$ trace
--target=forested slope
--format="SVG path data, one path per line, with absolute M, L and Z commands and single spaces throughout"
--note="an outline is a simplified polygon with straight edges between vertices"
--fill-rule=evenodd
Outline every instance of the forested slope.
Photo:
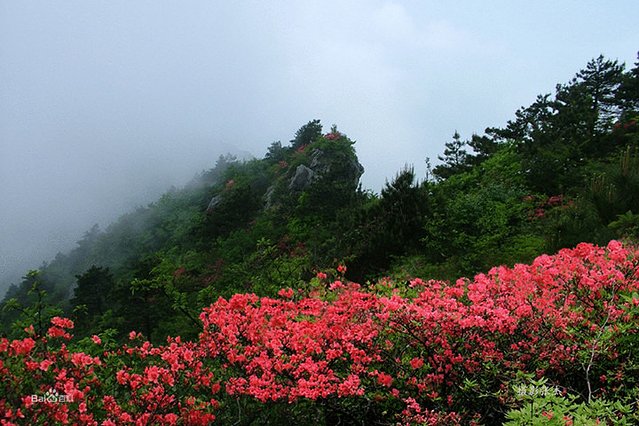
M 334 270 L 340 263 L 349 266 L 346 278 L 364 284 L 379 277 L 453 279 L 476 274 L 499 264 L 513 265 L 584 241 L 605 244 L 612 238 L 637 238 L 639 226 L 639 64 L 626 71 L 622 64 L 600 57 L 591 61 L 567 83 L 557 85 L 553 93 L 540 95 L 532 105 L 520 108 L 503 128 L 490 128 L 465 140 L 457 133 L 446 143 L 439 163 L 421 180 L 409 166 L 390 179 L 379 195 L 362 189 L 358 182 L 363 170 L 357 159 L 354 142 L 334 127 L 326 132 L 317 119 L 301 127 L 288 144 L 272 143 L 263 158 L 240 162 L 229 156 L 220 157 L 212 169 L 199 175 L 184 188 L 172 190 L 154 203 L 127 214 L 103 230 L 93 227 L 70 253 L 60 254 L 7 292 L 0 315 L 4 334 L 11 335 L 32 321 L 36 306 L 74 318 L 78 336 L 113 330 L 121 338 L 135 327 L 153 341 L 163 341 L 166 335 L 195 336 L 199 328 L 198 312 L 217 298 L 243 291 L 272 296 L 282 287 L 300 288 L 319 271 Z

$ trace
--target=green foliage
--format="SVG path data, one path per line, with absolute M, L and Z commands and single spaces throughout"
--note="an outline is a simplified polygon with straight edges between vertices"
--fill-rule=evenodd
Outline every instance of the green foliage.
M 622 110 L 622 120 L 634 116 L 636 117 L 639 112 L 639 60 L 635 64 L 634 68 L 622 76 L 622 81 L 615 95 L 618 102 Z M 639 52 L 636 56 L 639 58 Z
M 210 303 L 220 296 L 227 297 L 239 291 L 252 292 L 263 295 L 275 295 L 279 289 L 285 287 L 298 288 L 302 282 L 309 274 L 310 267 L 309 258 L 303 246 L 297 245 L 286 239 L 282 239 L 276 244 L 265 238 L 260 238 L 254 247 L 248 247 L 243 251 L 247 254 L 237 256 L 235 260 L 229 257 L 225 265 L 208 288 L 203 289 L 199 298 Z
M 632 425 L 638 420 L 631 404 L 618 401 L 609 401 L 602 399 L 593 400 L 589 402 L 579 402 L 578 397 L 556 387 L 549 386 L 546 377 L 538 380 L 531 380 L 527 383 L 521 383 L 513 386 L 519 408 L 512 409 L 505 415 L 508 421 L 504 424 L 508 426 L 531 425 L 555 425 L 559 426 L 572 425 L 598 425 L 602 424 L 617 425 Z
M 598 243 L 608 242 L 614 236 L 610 230 L 605 227 L 591 204 L 582 197 L 578 197 L 570 204 L 545 210 L 543 218 L 538 219 L 543 226 L 542 234 L 544 236 L 548 250 L 556 250 L 567 247 L 571 247 L 582 241 L 590 241 Z
M 108 304 L 114 284 L 114 279 L 108 268 L 103 268 L 94 265 L 83 274 L 76 276 L 77 280 L 77 284 L 74 290 L 74 296 L 70 302 L 75 312 L 76 334 L 82 334 L 82 331 L 88 331 L 93 329 L 95 325 L 95 320 L 100 317 L 106 312 Z
M 444 163 L 437 166 L 433 169 L 433 174 L 440 179 L 446 179 L 453 175 L 461 173 L 468 169 L 469 156 L 466 150 L 464 149 L 467 144 L 464 140 L 463 142 L 459 133 L 455 131 L 452 142 L 445 142 L 444 156 L 438 156 L 438 159 Z
M 454 175 L 432 188 L 432 214 L 425 224 L 425 234 L 422 240 L 424 257 L 421 263 L 416 257 L 408 262 L 397 262 L 395 271 L 401 274 L 430 274 L 438 278 L 452 279 L 461 275 L 471 276 L 494 265 L 524 262 L 533 258 L 543 249 L 543 241 L 530 217 L 531 207 L 523 201 L 527 195 L 517 155 L 512 149 L 506 146 L 487 160 L 467 172 Z
M 290 149 L 284 148 L 279 140 L 271 144 L 268 149 L 264 159 L 270 162 L 276 163 L 280 161 L 285 161 L 286 158 Z
M 379 198 L 373 200 L 361 210 L 361 214 L 356 219 L 356 224 L 349 233 L 350 239 L 354 248 L 355 257 L 351 263 L 351 267 L 361 279 L 369 279 L 375 274 L 383 274 L 389 267 L 393 257 L 401 256 L 420 250 L 420 241 L 424 234 L 424 225 L 429 215 L 429 184 L 425 183 L 421 184 L 415 182 L 414 168 L 407 166 L 398 173 L 392 182 L 387 182 Z
M 530 106 L 517 111 L 515 121 L 509 121 L 505 129 L 488 129 L 489 134 L 499 141 L 514 141 L 522 158 L 523 171 L 527 178 L 527 183 L 533 190 L 550 195 L 565 193 L 568 188 L 579 186 L 583 179 L 582 168 L 589 160 L 598 159 L 611 153 L 615 147 L 607 136 L 614 121 L 619 115 L 618 103 L 615 96 L 624 77 L 623 66 L 614 61 L 606 60 L 601 56 L 588 63 L 585 69 L 578 72 L 569 84 L 557 86 L 554 98 L 549 94 L 541 96 Z
M 33 326 L 33 333 L 38 336 L 43 336 L 52 317 L 59 315 L 63 312 L 61 308 L 52 304 L 48 296 L 47 286 L 40 277 L 39 271 L 31 270 L 27 274 L 23 283 L 23 287 L 28 284 L 29 288 L 24 297 L 5 299 L 2 308 L 4 321 L 12 321 L 10 325 L 11 331 L 7 334 L 11 337 L 17 337 L 21 335 L 27 327 Z
M 586 122 L 586 127 L 591 134 L 600 133 L 609 131 L 612 126 L 617 111 L 618 103 L 618 98 L 616 94 L 624 78 L 623 71 L 625 66 L 619 65 L 616 60 L 607 60 L 601 55 L 594 59 L 589 61 L 585 68 L 578 72 L 572 84 L 582 87 L 589 107 L 591 121 Z
M 613 163 L 605 167 L 603 173 L 593 178 L 591 182 L 591 198 L 599 215 L 605 223 L 609 223 L 617 215 L 627 211 L 639 211 L 639 156 L 638 147 L 628 147 L 618 155 Z
M 625 213 L 617 216 L 617 219 L 608 225 L 609 228 L 614 231 L 618 238 L 627 238 L 635 241 L 639 240 L 639 214 L 633 214 L 630 210 Z
M 299 129 L 295 134 L 295 136 L 291 143 L 293 149 L 297 149 L 304 146 L 312 143 L 321 136 L 322 126 L 319 119 L 314 120 L 310 121 Z

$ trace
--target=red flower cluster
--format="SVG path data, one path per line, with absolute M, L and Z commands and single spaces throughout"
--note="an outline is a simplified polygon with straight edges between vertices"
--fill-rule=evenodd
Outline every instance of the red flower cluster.
M 574 204 L 573 200 L 566 200 L 563 194 L 560 194 L 536 200 L 534 196 L 528 195 L 523 197 L 523 201 L 529 203 L 534 203 L 536 206 L 533 211 L 529 215 L 529 219 L 540 218 L 545 217 L 547 212 L 553 208 L 567 208 L 573 206 Z
M 289 300 L 277 300 L 242 294 L 233 296 L 229 301 L 221 299 L 209 308 L 205 309 L 200 317 L 204 325 L 205 330 L 200 337 L 200 343 L 206 346 L 212 354 L 224 360 L 223 369 L 235 372 L 226 384 L 226 391 L 231 395 L 241 394 L 250 395 L 261 401 L 286 399 L 292 402 L 300 398 L 318 399 L 334 395 L 345 396 L 362 395 L 359 375 L 364 374 L 372 362 L 382 360 L 373 350 L 379 330 L 371 311 L 375 306 L 375 298 L 369 294 L 354 292 L 346 292 L 333 302 L 316 299 L 303 299 L 297 302 Z
M 341 136 L 342 135 L 338 132 L 332 132 L 327 134 L 323 137 L 328 140 L 336 140 L 340 138 Z
M 613 241 L 605 249 L 586 243 L 553 256 L 541 255 L 530 265 L 495 268 L 485 274 L 453 283 L 415 279 L 407 285 L 384 279 L 367 291 L 353 283 L 335 281 L 326 289 L 326 274 L 318 273 L 319 286 L 307 297 L 284 288 L 276 299 L 241 293 L 215 302 L 200 314 L 203 330 L 196 342 L 184 342 L 179 338 L 170 338 L 164 346 L 153 346 L 131 331 L 129 344 L 112 351 L 104 351 L 101 337 L 93 336 L 94 349 L 88 353 L 66 347 L 67 331 L 74 325 L 68 319 L 54 318 L 46 336 L 14 340 L 0 339 L 0 419 L 3 424 L 58 422 L 62 424 L 116 425 L 125 424 L 208 424 L 235 405 L 224 401 L 246 398 L 261 402 L 336 401 L 361 399 L 384 406 L 384 410 L 405 423 L 448 424 L 472 423 L 482 415 L 467 403 L 478 391 L 462 385 L 464 381 L 481 384 L 482 392 L 496 394 L 503 409 L 515 400 L 506 386 L 522 372 L 553 378 L 555 386 L 615 392 L 628 386 L 625 381 L 632 364 L 626 357 L 623 342 L 639 331 L 639 252 Z M 63 403 L 40 398 L 50 389 L 66 397 Z

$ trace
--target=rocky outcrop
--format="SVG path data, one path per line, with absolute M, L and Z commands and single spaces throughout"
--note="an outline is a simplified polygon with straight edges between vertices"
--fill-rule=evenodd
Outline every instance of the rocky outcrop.
M 330 164 L 326 162 L 324 150 L 316 149 L 311 152 L 310 158 L 311 158 L 310 168 L 315 170 L 321 173 L 325 173 L 330 171 Z
M 304 165 L 299 165 L 296 169 L 294 174 L 289 183 L 289 189 L 293 191 L 301 191 L 305 189 L 312 184 L 317 174 L 310 168 Z
M 206 210 L 207 213 L 210 214 L 214 211 L 217 206 L 221 203 L 222 199 L 222 195 L 218 193 L 218 195 L 213 196 L 210 201 Z
M 266 210 L 270 209 L 274 204 L 273 198 L 275 193 L 276 187 L 275 185 L 272 185 L 268 187 L 264 196 L 264 206 Z
M 320 149 L 316 149 L 311 152 L 309 156 L 311 160 L 309 166 L 299 165 L 296 169 L 289 183 L 289 189 L 293 191 L 302 191 L 309 187 L 312 183 L 320 178 L 327 178 L 330 180 L 346 180 L 351 183 L 354 188 L 357 187 L 360 178 L 364 171 L 363 166 L 354 158 L 344 155 L 329 155 Z
M 315 149 L 310 155 L 311 160 L 310 167 L 318 176 L 325 176 L 333 179 L 330 180 L 343 180 L 353 184 L 354 187 L 357 187 L 360 178 L 364 171 L 363 166 L 358 162 L 357 158 L 348 155 L 344 153 L 338 153 L 334 154 L 326 153 L 319 149 Z

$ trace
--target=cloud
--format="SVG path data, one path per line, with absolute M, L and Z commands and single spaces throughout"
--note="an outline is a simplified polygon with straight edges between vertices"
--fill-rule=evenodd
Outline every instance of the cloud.
M 472 34 L 450 20 L 435 16 L 431 17 L 427 12 L 422 14 L 420 19 L 411 14 L 403 4 L 396 2 L 385 2 L 373 11 L 370 18 L 372 23 L 373 35 L 380 41 L 388 44 L 395 48 L 399 45 L 408 46 L 412 49 L 416 49 L 416 53 L 437 52 L 447 51 L 459 53 L 468 49 L 476 49 L 482 47 L 481 37 Z

